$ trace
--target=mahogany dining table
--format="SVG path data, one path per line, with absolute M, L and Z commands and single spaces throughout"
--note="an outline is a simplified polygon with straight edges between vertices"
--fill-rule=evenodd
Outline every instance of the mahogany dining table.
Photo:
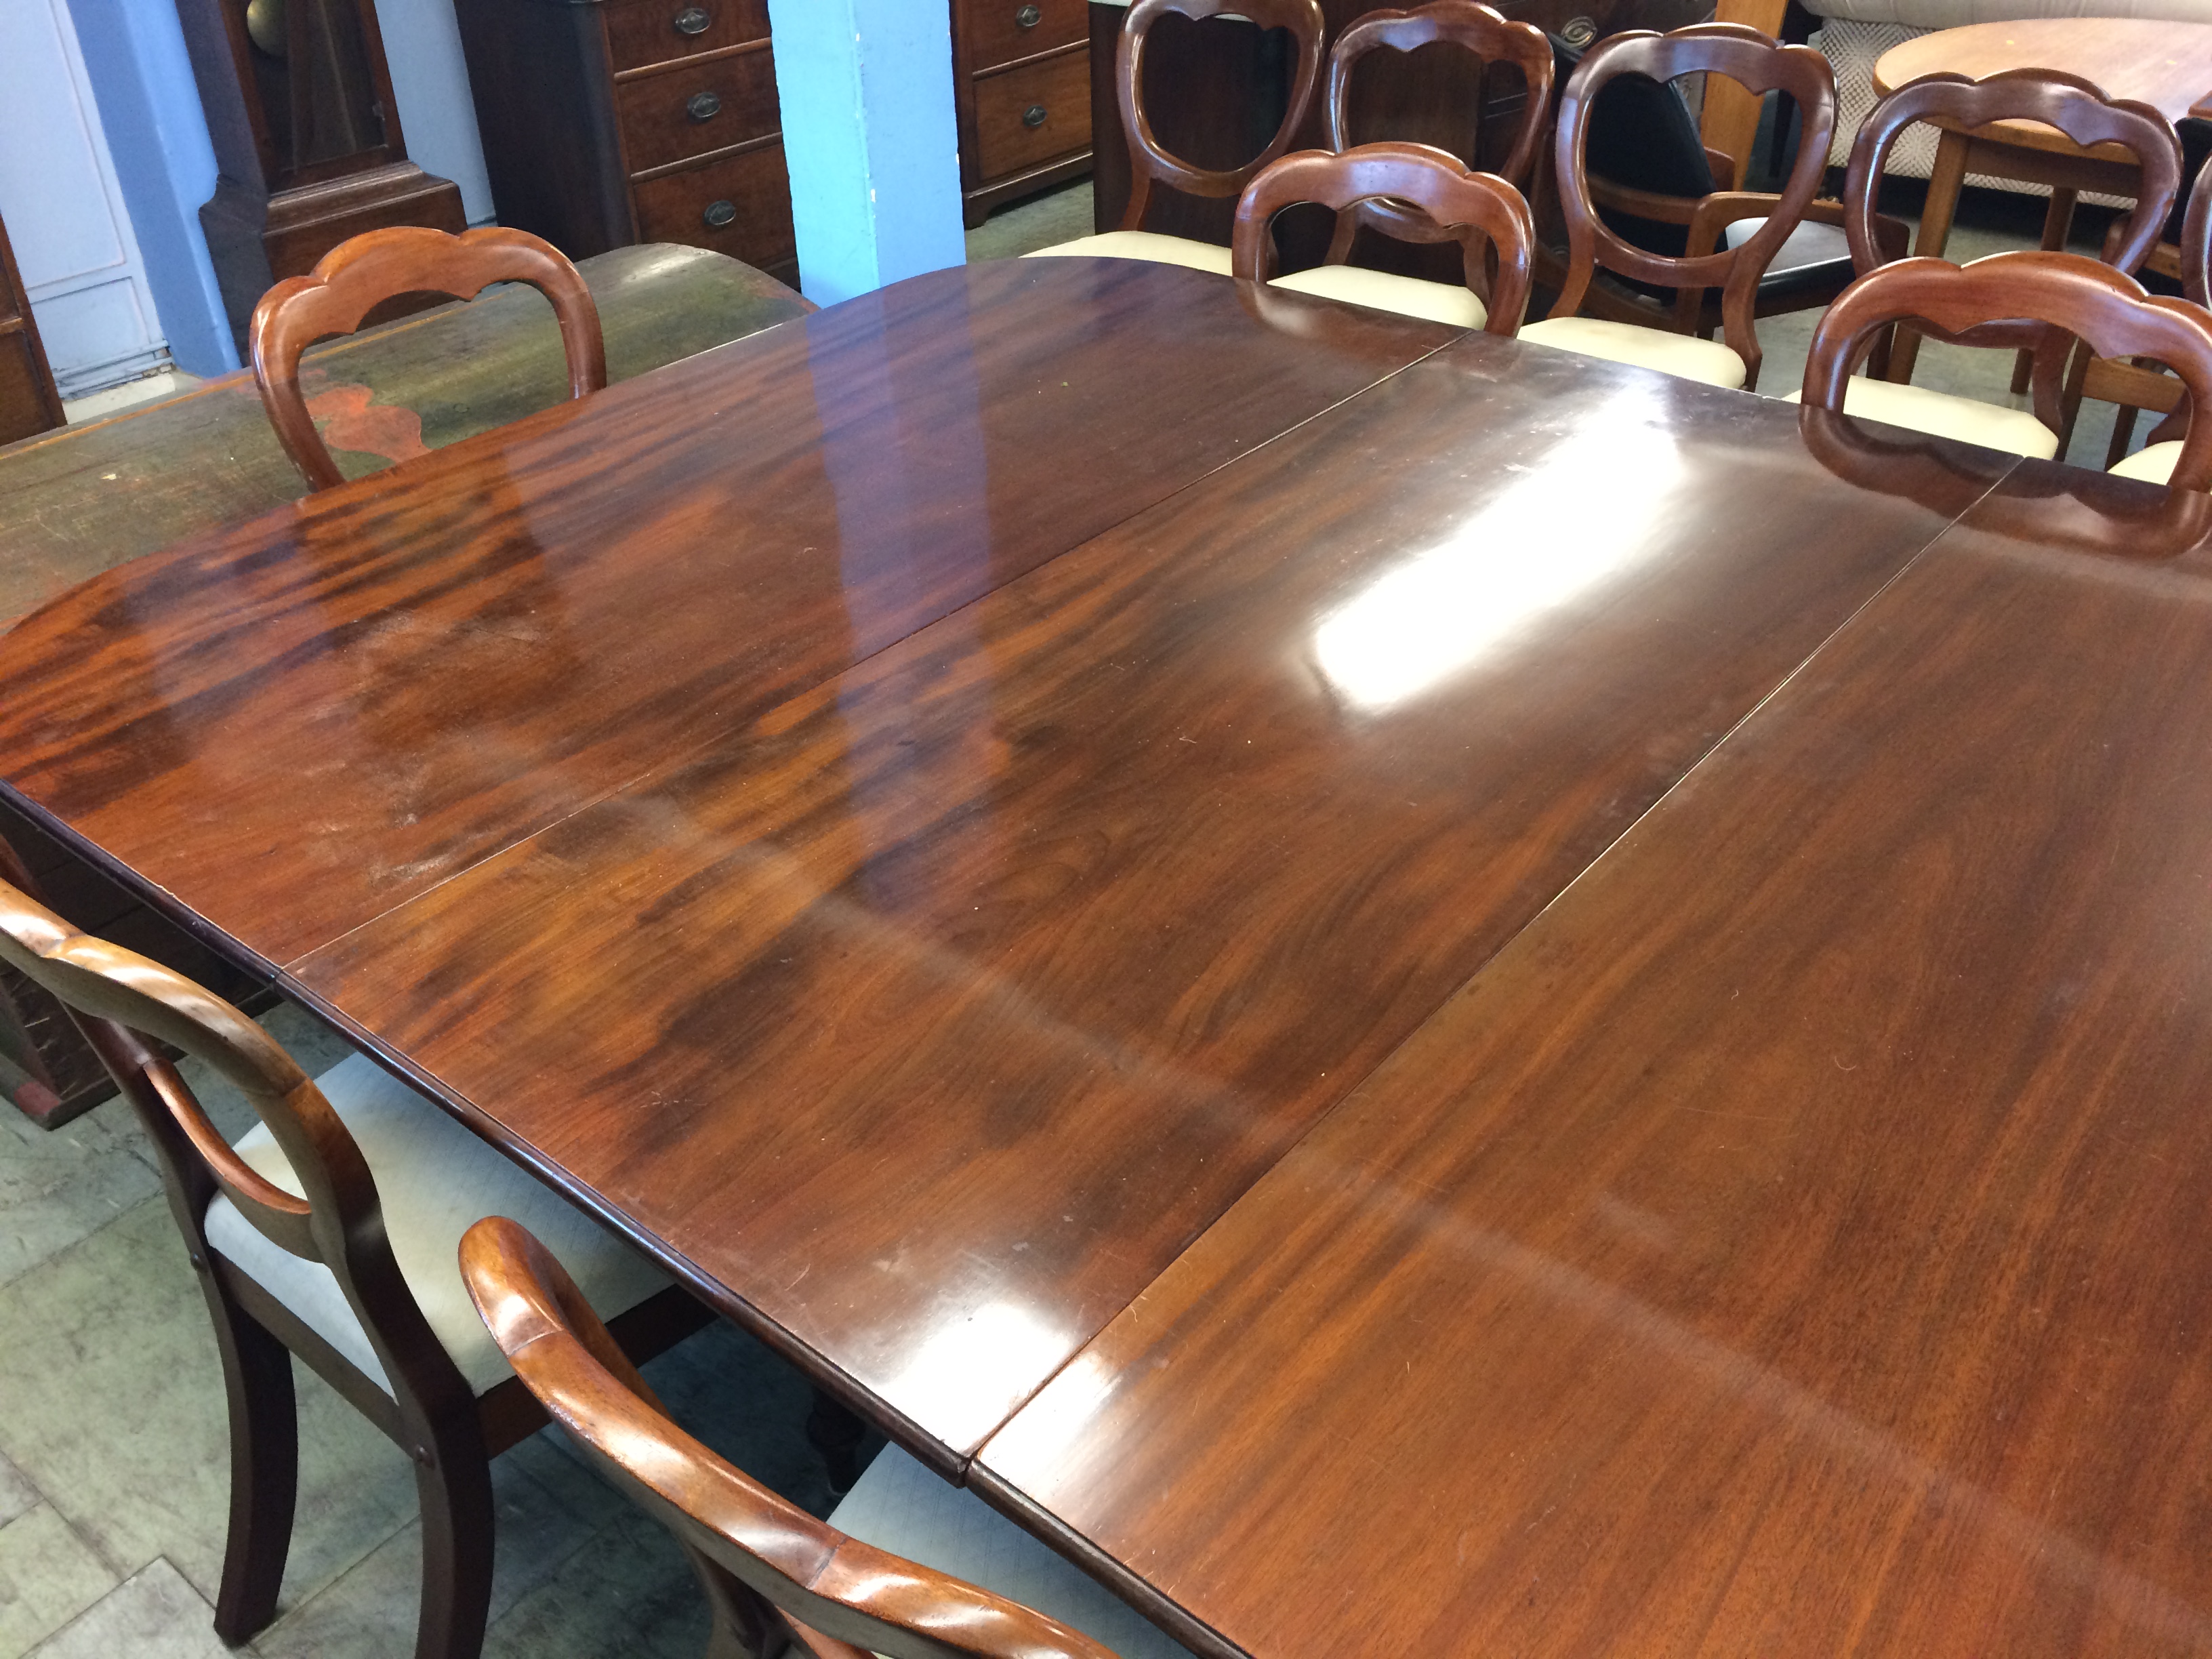
M 0 637 L 0 781 L 24 811 L 430 1093 L 928 1461 L 1068 1553 L 1196 1650 L 1221 1655 L 2212 1652 L 2212 557 L 2205 501 L 1563 353 L 1140 263 L 1055 258 L 967 267 L 901 283 L 102 574 Z

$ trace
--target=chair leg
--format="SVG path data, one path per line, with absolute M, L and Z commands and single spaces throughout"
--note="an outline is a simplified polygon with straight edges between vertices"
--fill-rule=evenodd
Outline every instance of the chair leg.
M 2125 458 L 2136 420 L 2136 409 L 2131 404 L 2120 404 L 2117 410 L 2112 436 L 2109 443 L 2104 468 L 2108 471 Z
M 2054 187 L 2050 198 L 2040 246 L 2044 252 L 2063 252 L 2069 234 L 2078 192 L 2070 189 Z M 2034 356 L 2031 349 L 2017 351 L 2010 390 L 2015 396 L 2029 390 Z M 2064 447 L 2063 440 L 2059 458 L 2063 459 Z M 2067 422 L 2070 436 L 2071 416 Z
M 495 1556 L 495 1517 L 489 1461 L 473 1421 L 449 1434 L 434 1436 L 432 1459 L 417 1463 L 416 1472 L 422 1524 L 423 1571 L 416 1659 L 477 1659 L 484 1638 Z
M 221 1641 L 234 1646 L 254 1637 L 273 1620 L 284 1573 L 295 1514 L 297 1467 L 297 1428 L 291 1355 L 281 1341 L 212 1287 L 210 1295 L 228 1399 L 231 1460 L 231 1499 L 226 1552 L 213 1626 Z
M 808 1440 L 825 1462 L 832 1493 L 840 1496 L 850 1490 L 859 1477 L 858 1448 L 866 1431 L 861 1419 L 817 1388 L 805 1431 Z

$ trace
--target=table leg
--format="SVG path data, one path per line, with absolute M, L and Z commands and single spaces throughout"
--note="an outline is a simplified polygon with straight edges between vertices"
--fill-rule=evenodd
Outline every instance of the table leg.
M 1942 131 L 1913 252 L 1917 256 L 1942 257 L 1964 179 L 1969 141 L 1966 134 Z M 1908 325 L 1899 325 L 1890 356 L 1887 379 L 1893 382 L 1909 383 L 1921 337 Z

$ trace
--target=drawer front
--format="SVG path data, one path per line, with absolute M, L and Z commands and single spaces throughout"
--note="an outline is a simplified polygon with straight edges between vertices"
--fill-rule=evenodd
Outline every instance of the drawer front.
M 674 243 L 709 248 L 764 270 L 796 257 L 787 172 L 782 144 L 777 142 L 690 168 L 632 184 L 641 241 Z
M 982 182 L 1000 179 L 1091 147 L 1091 64 L 1087 50 L 1078 48 L 1033 65 L 977 79 L 974 83 L 979 175 Z
M 1088 0 L 961 0 L 960 28 L 966 70 L 975 74 L 1088 39 Z
M 1617 33 L 1645 28 L 1662 33 L 1710 19 L 1713 12 L 1711 0 L 1503 0 L 1498 8 L 1510 21 L 1529 21 L 1581 48 Z
M 684 63 L 665 71 L 618 84 L 617 101 L 629 170 L 641 172 L 772 134 L 780 129 L 773 52 L 764 46 L 697 63 Z
M 769 37 L 767 0 L 612 0 L 602 7 L 613 69 L 618 73 Z

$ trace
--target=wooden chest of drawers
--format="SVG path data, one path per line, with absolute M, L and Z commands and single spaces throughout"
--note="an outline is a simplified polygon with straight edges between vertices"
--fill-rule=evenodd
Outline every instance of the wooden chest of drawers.
M 953 0 L 954 63 L 964 216 L 972 228 L 1001 204 L 1089 171 L 1091 151 L 1090 28 L 1086 0 Z
M 798 270 L 766 0 L 456 0 L 488 170 L 500 222 L 540 234 L 576 259 L 637 241 L 671 242 L 714 249 L 795 285 Z
M 642 240 L 711 247 L 796 285 L 798 276 L 767 0 L 456 0 L 488 172 L 500 222 L 542 235 L 576 259 Z M 953 50 L 964 218 L 975 226 L 998 205 L 1089 170 L 1091 137 L 1087 0 L 954 0 Z

